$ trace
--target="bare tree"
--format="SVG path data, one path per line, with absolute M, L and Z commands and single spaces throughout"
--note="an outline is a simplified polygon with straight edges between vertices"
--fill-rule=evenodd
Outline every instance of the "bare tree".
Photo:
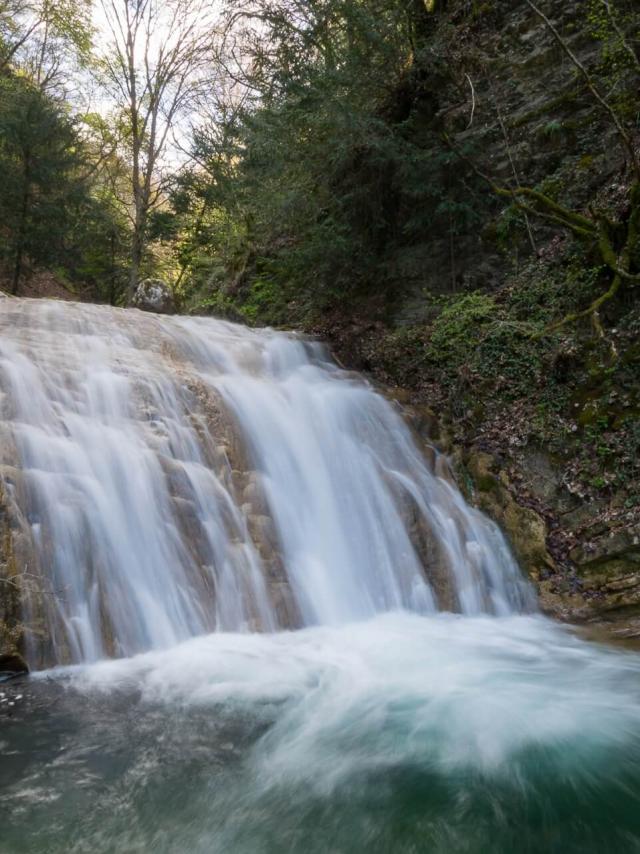
M 164 188 L 162 169 L 172 131 L 206 82 L 211 66 L 209 62 L 213 30 L 210 18 L 211 4 L 205 0 L 100 0 L 107 24 L 108 44 L 99 62 L 117 111 L 126 120 L 122 140 L 130 167 L 132 237 L 129 286 L 129 299 L 133 296 L 138 281 L 147 243 L 147 231 L 150 212 L 161 202 Z
M 43 22 L 38 10 L 16 0 L 0 0 L 0 71 L 4 71 L 12 62 L 21 49 L 41 27 Z
M 53 93 L 70 71 L 75 60 L 85 61 L 88 57 L 91 45 L 90 0 L 0 0 L 0 73 L 14 65 L 27 73 L 31 81 L 41 89 Z

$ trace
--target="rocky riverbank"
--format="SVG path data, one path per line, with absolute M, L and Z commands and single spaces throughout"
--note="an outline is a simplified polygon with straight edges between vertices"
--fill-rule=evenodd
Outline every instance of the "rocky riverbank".
M 611 496 L 609 501 L 575 493 L 566 477 L 567 462 L 535 446 L 514 447 L 513 436 L 506 424 L 498 442 L 490 443 L 475 436 L 461 442 L 460 427 L 417 400 L 417 395 L 395 388 L 390 393 L 404 408 L 419 437 L 448 455 L 458 485 L 468 500 L 496 521 L 505 533 L 523 569 L 536 586 L 542 611 L 561 620 L 600 629 L 603 637 L 618 639 L 640 639 L 640 520 L 627 492 Z

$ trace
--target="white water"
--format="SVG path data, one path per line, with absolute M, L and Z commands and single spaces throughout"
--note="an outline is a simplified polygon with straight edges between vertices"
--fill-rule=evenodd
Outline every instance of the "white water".
M 640 656 L 585 643 L 567 629 L 539 616 L 517 616 L 498 619 L 445 614 L 426 618 L 404 613 L 395 613 L 337 627 L 319 627 L 267 635 L 220 633 L 192 639 L 168 651 L 146 653 L 127 659 L 104 661 L 88 667 L 62 669 L 53 673 L 82 692 L 138 689 L 142 704 L 189 708 L 261 711 L 274 726 L 262 742 L 259 756 L 264 783 L 300 780 L 326 789 L 357 773 L 405 763 L 427 764 L 445 773 L 467 768 L 494 774 L 513 774 L 512 760 L 530 747 L 573 747 L 565 761 L 579 765 L 583 755 L 600 746 L 611 749 L 635 739 L 640 731 Z
M 4 486 L 23 536 L 24 570 L 33 583 L 33 619 L 44 619 L 56 661 L 88 661 L 163 647 L 212 630 L 271 630 L 294 625 L 339 624 L 398 609 L 430 614 L 445 607 L 468 615 L 513 613 L 532 607 L 531 595 L 497 526 L 467 505 L 445 475 L 444 461 L 429 466 L 395 407 L 360 380 L 336 368 L 320 345 L 270 330 L 255 331 L 218 320 L 158 317 L 99 306 L 25 300 L 0 301 L 0 430 Z
M 188 640 L 171 649 L 46 672 L 10 693 L 19 722 L 0 730 L 0 747 L 8 767 L 0 767 L 0 809 L 8 818 L 0 852 L 125 851 L 208 854 L 316 854 L 361 852 L 511 854 L 516 851 L 612 854 L 640 851 L 640 656 L 588 644 L 541 616 L 479 617 L 390 613 L 355 623 L 268 634 L 217 633 Z
M 446 460 L 423 456 L 396 408 L 365 384 L 332 364 L 321 346 L 287 335 L 203 319 L 157 318 L 139 312 L 29 300 L 0 300 L 0 457 L 3 509 L 12 525 L 17 570 L 30 593 L 32 662 L 83 662 L 50 670 L 0 690 L 0 853 L 117 851 L 210 854 L 345 854 L 371 852 L 620 854 L 640 849 L 640 657 L 583 642 L 569 630 L 535 614 L 532 595 L 496 526 L 467 506 L 447 475 Z

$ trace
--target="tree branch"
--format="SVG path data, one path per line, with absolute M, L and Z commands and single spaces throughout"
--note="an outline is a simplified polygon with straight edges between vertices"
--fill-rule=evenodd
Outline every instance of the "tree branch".
M 629 156 L 630 161 L 636 180 L 640 181 L 640 165 L 631 138 L 623 126 L 616 112 L 600 93 L 587 69 L 574 53 L 553 23 L 549 19 L 532 0 L 524 0 L 527 4 L 545 24 L 559 45 L 583 77 L 588 89 L 598 103 L 610 118 L 616 128 L 621 141 Z

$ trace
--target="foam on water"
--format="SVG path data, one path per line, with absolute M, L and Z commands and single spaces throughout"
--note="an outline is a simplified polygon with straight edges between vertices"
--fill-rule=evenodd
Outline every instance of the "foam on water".
M 477 617 L 391 613 L 356 623 L 269 634 L 218 633 L 189 640 L 169 650 L 40 673 L 15 710 L 21 721 L 2 730 L 4 763 L 0 771 L 0 808 L 11 818 L 3 852 L 121 851 L 214 854 L 397 852 L 547 853 L 552 851 L 620 854 L 640 850 L 640 656 L 587 643 L 541 616 Z
M 57 671 L 79 691 L 136 688 L 145 703 L 199 707 L 272 708 L 274 728 L 264 742 L 265 773 L 293 778 L 300 776 L 321 784 L 362 769 L 405 763 L 437 765 L 444 771 L 455 766 L 470 766 L 490 772 L 509 773 L 510 761 L 532 745 L 556 746 L 572 741 L 578 754 L 597 745 L 616 745 L 640 734 L 640 657 L 584 642 L 570 631 L 542 617 L 469 618 L 446 615 L 429 618 L 393 612 L 367 621 L 336 627 L 321 627 L 267 635 L 215 634 L 191 640 L 169 651 L 147 653 L 133 658 L 102 662 L 87 668 Z

